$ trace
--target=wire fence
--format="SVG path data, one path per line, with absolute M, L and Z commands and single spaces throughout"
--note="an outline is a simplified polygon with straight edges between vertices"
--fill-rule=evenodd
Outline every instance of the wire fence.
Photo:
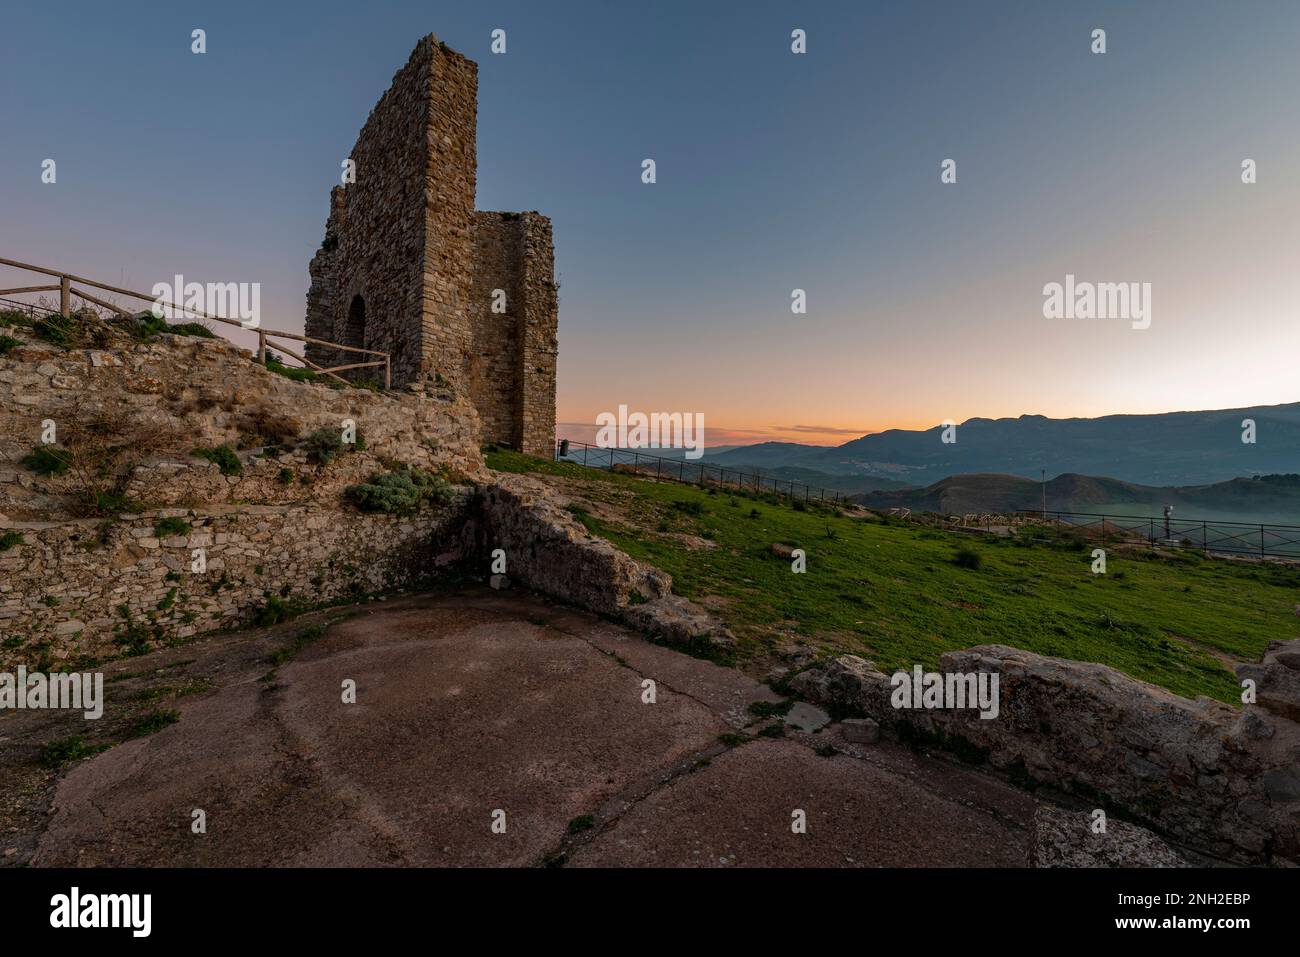
M 601 447 L 582 442 L 563 440 L 556 446 L 556 460 L 609 470 L 622 467 L 647 477 L 698 485 L 731 487 L 760 494 L 769 493 L 806 502 L 823 502 L 829 504 L 848 504 L 846 493 L 798 482 L 703 462 L 655 455 L 642 451 Z
M 58 310 L 35 303 L 0 297 L 0 308 L 8 310 L 26 311 L 30 320 L 35 320 L 38 316 L 55 315 Z
M 1028 520 L 1034 519 L 1078 530 L 1104 543 L 1146 544 L 1150 547 L 1187 548 L 1205 552 L 1250 555 L 1266 558 L 1300 559 L 1300 526 L 1278 524 L 1207 520 L 1176 519 L 1172 517 L 1149 517 L 1052 510 L 1027 510 L 1017 514 Z
M 1045 523 L 1074 530 L 1105 544 L 1132 544 L 1158 548 L 1187 548 L 1210 553 L 1251 555 L 1265 558 L 1300 559 L 1300 526 L 1280 524 L 1173 518 L 1033 509 L 996 515 L 986 514 L 950 517 L 962 528 L 1022 527 Z M 671 458 L 637 450 L 607 448 L 565 439 L 556 445 L 556 460 L 607 470 L 628 470 L 644 477 L 696 485 L 730 487 L 761 494 L 770 493 L 800 501 L 850 505 L 849 494 L 792 480 L 681 458 Z M 899 517 L 923 523 L 938 516 L 913 515 L 906 509 L 892 509 Z

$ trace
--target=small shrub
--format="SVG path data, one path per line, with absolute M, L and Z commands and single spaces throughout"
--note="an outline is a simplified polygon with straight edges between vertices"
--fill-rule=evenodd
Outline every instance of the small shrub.
M 107 515 L 123 513 L 137 513 L 144 510 L 143 504 L 130 498 L 123 493 L 115 490 L 88 490 L 79 498 L 88 513 L 99 515 Z
M 192 524 L 179 517 L 169 517 L 161 519 L 155 524 L 154 531 L 155 537 L 163 538 L 189 534 L 192 529 Z
M 285 485 L 292 484 L 295 478 L 294 472 L 288 468 L 281 468 L 278 475 L 277 480 L 280 484 Z
M 43 444 L 35 447 L 31 453 L 21 459 L 21 464 L 40 475 L 47 477 L 66 473 L 72 464 L 72 456 L 68 451 L 49 445 Z
M 52 344 L 66 348 L 72 348 L 80 342 L 81 336 L 74 320 L 70 317 L 54 314 L 42 318 L 35 321 L 32 326 L 33 332 L 40 338 Z
M 31 326 L 31 320 L 27 313 L 17 309 L 5 309 L 0 311 L 0 326 Z
M 364 439 L 358 430 L 355 444 L 345 446 L 339 429 L 322 428 L 314 431 L 308 436 L 304 443 L 309 461 L 319 465 L 326 465 L 344 451 L 351 451 L 364 448 Z
M 0 552 L 6 551 L 17 545 L 22 544 L 24 540 L 23 534 L 18 532 L 8 531 L 0 535 Z
M 19 340 L 9 335 L 0 335 L 0 355 L 7 355 L 16 347 L 21 344 Z
M 135 324 L 132 330 L 134 338 L 141 341 L 146 341 L 160 334 L 170 334 L 206 338 L 216 338 L 216 334 L 206 326 L 199 322 L 186 322 L 173 325 L 168 323 L 164 317 L 155 316 L 152 312 L 146 312 L 134 317 Z
M 212 339 L 217 337 L 215 332 L 198 322 L 187 322 L 168 326 L 164 331 L 171 334 Z
M 254 618 L 254 624 L 260 627 L 266 627 L 278 624 L 298 616 L 305 610 L 301 603 L 286 599 L 280 596 L 272 595 L 267 600 L 267 604 L 257 612 Z
M 242 473 L 242 465 L 234 449 L 224 443 L 223 445 L 211 448 L 194 448 L 192 454 L 198 457 L 203 458 L 217 465 L 222 475 L 238 475 Z
M 963 547 L 958 550 L 953 559 L 954 563 L 960 567 L 972 570 L 979 570 L 982 566 L 983 558 L 982 553 L 975 549 L 968 547 Z
M 49 767 L 56 767 L 102 752 L 111 745 L 105 744 L 87 744 L 84 735 L 74 735 L 69 737 L 52 741 L 43 746 L 40 757 L 41 763 Z
M 696 517 L 702 516 L 706 510 L 701 502 L 692 500 L 686 501 L 676 501 L 672 503 L 672 507 L 676 510 L 688 515 Z
M 440 478 L 415 468 L 402 468 L 395 471 L 373 475 L 369 481 L 363 484 L 348 486 L 344 491 L 344 497 L 362 511 L 381 512 L 392 514 L 410 513 L 426 500 L 432 500 L 439 504 L 445 504 L 452 499 L 451 486 Z

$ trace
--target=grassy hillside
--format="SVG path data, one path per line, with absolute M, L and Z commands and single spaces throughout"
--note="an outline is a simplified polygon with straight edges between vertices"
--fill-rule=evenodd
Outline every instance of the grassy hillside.
M 673 575 L 675 592 L 713 606 L 741 638 L 737 664 L 761 667 L 780 646 L 802 640 L 822 652 L 847 651 L 871 658 L 883 669 L 935 664 L 942 651 L 996 642 L 1055 656 L 1102 663 L 1187 696 L 1204 694 L 1235 703 L 1239 692 L 1226 661 L 1256 659 L 1270 640 L 1295 637 L 1300 572 L 1297 568 L 1207 559 L 1191 552 L 1164 559 L 1148 552 L 1109 552 L 1107 576 L 1091 575 L 1091 544 L 1070 536 L 1037 546 L 1013 539 L 975 539 L 882 518 L 863 518 L 672 483 L 662 483 L 494 451 L 487 462 L 497 470 L 535 473 L 575 499 L 572 511 L 596 534 Z M 807 551 L 807 573 L 798 575 L 769 549 L 773 542 L 785 542 Z

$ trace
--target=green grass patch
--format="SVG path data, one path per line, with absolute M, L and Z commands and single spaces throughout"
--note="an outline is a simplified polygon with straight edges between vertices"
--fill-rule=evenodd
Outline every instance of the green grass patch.
M 169 324 L 165 318 L 148 313 L 136 318 L 133 333 L 135 338 L 142 341 L 148 340 L 159 334 L 170 334 L 202 338 L 216 338 L 216 333 L 200 322 L 188 322 Z
M 981 538 L 977 546 L 953 534 L 896 521 L 795 509 L 775 498 L 749 514 L 691 485 L 662 482 L 492 449 L 486 455 L 488 466 L 501 471 L 552 475 L 583 482 L 582 496 L 628 514 L 626 522 L 583 515 L 583 524 L 633 557 L 672 574 L 675 592 L 695 601 L 710 595 L 725 599 L 718 612 L 738 638 L 737 660 L 762 659 L 794 637 L 822 653 L 847 652 L 862 655 L 887 672 L 919 664 L 934 670 L 942 652 L 983 644 L 1002 644 L 1056 657 L 1102 663 L 1185 696 L 1204 695 L 1239 704 L 1237 679 L 1217 656 L 1255 661 L 1270 641 L 1293 638 L 1300 567 L 1206 559 L 1189 551 L 1167 559 L 1145 550 L 1110 549 L 1108 576 L 1091 575 L 1090 543 L 1078 536 L 1029 533 L 1011 538 Z M 795 574 L 769 551 L 773 542 L 801 542 L 808 553 L 807 573 Z M 696 550 L 683 547 L 680 534 L 711 538 L 716 547 Z M 965 547 L 979 555 L 978 571 L 954 558 Z
M 179 517 L 168 517 L 159 520 L 155 525 L 154 530 L 155 537 L 163 538 L 189 534 L 192 529 L 192 524 Z
M 22 458 L 19 463 L 40 475 L 47 477 L 64 474 L 70 469 L 72 462 L 72 456 L 67 450 L 46 444 L 42 444 L 33 448 L 32 452 Z
M 203 458 L 219 466 L 222 475 L 240 475 L 242 471 L 242 465 L 234 449 L 227 445 L 223 445 L 209 448 L 199 447 L 192 450 L 192 454 L 198 457 Z
M 99 753 L 107 749 L 112 745 L 105 743 L 92 744 L 87 742 L 84 735 L 75 735 L 49 742 L 42 747 L 40 754 L 40 762 L 48 767 L 57 768 L 67 764 Z
M 287 366 L 276 358 L 268 357 L 265 368 L 271 372 L 294 381 L 305 382 L 312 382 L 319 378 L 318 374 L 309 369 L 302 367 Z
M 279 649 L 271 656 L 270 661 L 273 670 L 267 674 L 273 677 L 274 669 L 289 661 L 310 644 L 319 639 L 324 633 L 323 627 L 316 625 L 305 629 L 294 637 L 293 641 L 283 648 Z

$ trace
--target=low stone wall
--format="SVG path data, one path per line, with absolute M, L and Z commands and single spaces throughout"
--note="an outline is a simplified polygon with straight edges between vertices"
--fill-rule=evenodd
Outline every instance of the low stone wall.
M 524 476 L 501 475 L 497 483 L 483 488 L 465 535 L 464 553 L 473 556 L 474 571 L 489 575 L 494 549 L 505 551 L 506 576 L 536 590 L 619 621 L 667 642 L 706 651 L 730 645 L 735 639 L 716 617 L 683 597 L 671 594 L 672 578 L 666 573 L 638 562 L 608 542 L 591 535 L 546 485 Z
M 453 503 L 407 516 L 346 512 L 303 505 L 258 505 L 205 510 L 167 509 L 121 517 L 108 526 L 96 520 L 17 525 L 24 541 L 0 553 L 0 671 L 20 663 L 55 671 L 81 660 L 111 657 L 215 629 L 247 625 L 276 600 L 299 608 L 360 598 L 369 594 L 430 584 L 439 569 L 459 559 L 457 539 L 469 491 L 462 489 Z M 193 525 L 188 533 L 159 537 L 154 530 L 159 519 L 177 517 Z M 193 571 L 194 550 L 203 549 L 205 570 Z
M 998 673 L 1000 706 L 997 718 L 981 719 L 975 710 L 893 708 L 891 678 L 863 659 L 848 654 L 796 676 L 791 683 L 796 693 L 840 712 L 867 716 L 898 736 L 953 747 L 968 758 L 983 759 L 1020 781 L 1049 785 L 1125 814 L 1200 851 L 1223 859 L 1254 863 L 1300 858 L 1300 771 L 1300 728 L 1279 710 L 1249 705 L 1239 709 L 1204 697 L 1191 701 L 1101 665 L 1052 658 L 993 644 L 942 655 L 940 673 Z

